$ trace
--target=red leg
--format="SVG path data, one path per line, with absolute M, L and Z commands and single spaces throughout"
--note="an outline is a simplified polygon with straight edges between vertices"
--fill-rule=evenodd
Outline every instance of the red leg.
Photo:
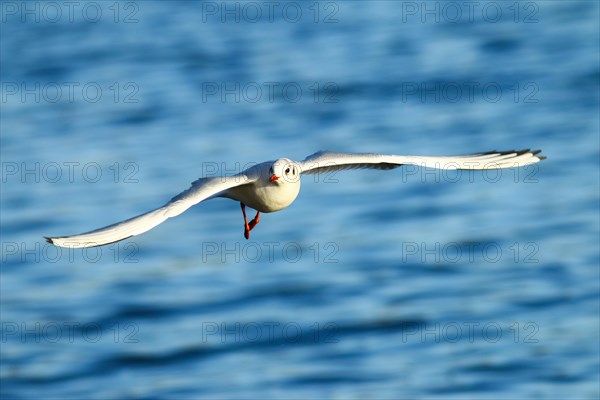
M 245 209 L 246 208 L 245 204 L 240 202 L 241 207 L 244 219 L 244 237 L 247 239 L 249 239 L 250 235 L 250 231 L 251 229 L 248 224 Z
M 260 221 L 260 212 L 257 212 L 256 216 L 249 222 L 249 229 L 252 230 Z

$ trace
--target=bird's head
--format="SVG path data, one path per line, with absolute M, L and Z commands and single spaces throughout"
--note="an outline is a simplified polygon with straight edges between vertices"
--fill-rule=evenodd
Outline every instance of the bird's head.
M 300 168 L 298 164 L 291 160 L 286 158 L 281 158 L 274 161 L 271 165 L 269 169 L 269 181 L 274 184 L 295 183 L 299 181 L 300 177 Z

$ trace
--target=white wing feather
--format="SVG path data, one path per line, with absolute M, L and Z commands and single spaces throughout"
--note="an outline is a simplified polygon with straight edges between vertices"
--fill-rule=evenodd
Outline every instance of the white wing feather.
M 303 174 L 313 174 L 338 170 L 363 168 L 378 169 L 393 169 L 403 165 L 414 165 L 422 167 L 453 170 L 458 169 L 476 170 L 483 169 L 493 169 L 518 167 L 538 162 L 546 157 L 537 156 L 540 150 L 533 151 L 527 150 L 496 151 L 458 156 L 408 156 L 362 153 L 338 153 L 323 151 L 315 153 L 299 163 Z
M 127 220 L 92 231 L 76 235 L 56 237 L 46 237 L 47 242 L 63 247 L 76 248 L 100 246 L 116 242 L 146 232 L 168 219 L 178 215 L 194 205 L 206 200 L 217 197 L 229 188 L 253 183 L 257 178 L 250 178 L 242 173 L 231 177 L 220 177 L 202 178 L 192 183 L 189 189 L 176 196 L 163 206 Z

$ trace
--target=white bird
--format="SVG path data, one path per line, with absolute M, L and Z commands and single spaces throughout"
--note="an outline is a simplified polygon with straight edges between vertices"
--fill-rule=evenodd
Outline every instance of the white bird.
M 244 220 L 244 237 L 249 240 L 251 230 L 260 222 L 260 213 L 268 213 L 281 210 L 291 205 L 298 195 L 300 188 L 300 175 L 326 172 L 349 169 L 366 168 L 385 170 L 393 169 L 403 165 L 414 165 L 429 168 L 454 170 L 458 169 L 477 170 L 519 167 L 539 162 L 546 157 L 536 155 L 542 150 L 531 151 L 527 149 L 518 151 L 495 151 L 459 156 L 405 156 L 397 155 L 321 152 L 316 153 L 299 162 L 284 158 L 255 165 L 236 175 L 225 177 L 209 177 L 201 178 L 192 183 L 191 187 L 173 198 L 161 207 L 124 221 L 85 233 L 68 236 L 45 237 L 48 242 L 63 247 L 75 248 L 99 246 L 117 242 L 144 233 L 170 218 L 178 215 L 194 205 L 207 200 L 219 197 L 228 198 L 240 202 Z M 257 211 L 256 216 L 248 223 L 245 210 L 247 205 Z

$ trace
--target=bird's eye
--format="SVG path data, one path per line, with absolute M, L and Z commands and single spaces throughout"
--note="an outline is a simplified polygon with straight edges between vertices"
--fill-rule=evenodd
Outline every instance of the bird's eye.
M 290 168 L 287 168 L 285 171 L 286 174 L 289 174 L 290 170 Z
M 273 174 L 273 169 L 271 166 L 269 169 L 269 173 L 272 174 Z

